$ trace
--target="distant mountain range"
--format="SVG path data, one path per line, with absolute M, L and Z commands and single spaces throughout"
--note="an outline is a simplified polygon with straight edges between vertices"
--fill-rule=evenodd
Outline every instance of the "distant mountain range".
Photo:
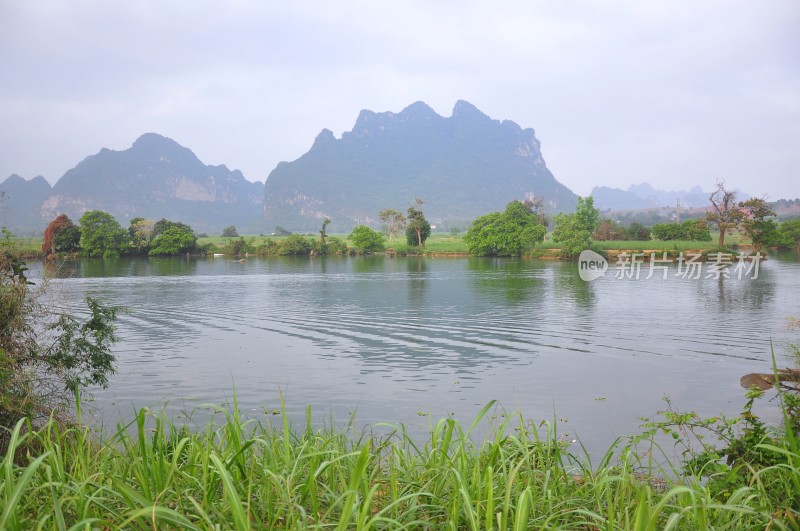
M 318 230 L 324 218 L 332 219 L 330 230 L 334 232 L 348 231 L 360 223 L 379 225 L 378 214 L 381 209 L 392 208 L 402 211 L 417 197 L 424 199 L 426 217 L 436 225 L 464 227 L 477 216 L 502 209 L 512 200 L 535 196 L 542 198 L 549 212 L 572 211 L 578 197 L 554 178 L 546 166 L 533 129 L 522 129 L 514 122 L 493 120 L 465 101 L 457 101 L 451 117 L 442 117 L 423 102 L 416 102 L 398 113 L 361 111 L 353 128 L 338 139 L 326 128 L 319 134 L 310 150 L 296 161 L 279 163 L 266 180 L 264 200 L 264 224 L 269 228 L 280 225 L 293 230 Z
M 594 188 L 591 193 L 594 199 L 594 205 L 604 211 L 633 210 L 638 209 L 664 207 L 702 208 L 710 205 L 709 198 L 712 192 L 703 191 L 700 186 L 696 186 L 687 191 L 671 191 L 657 190 L 647 183 L 630 186 L 627 191 L 621 189 L 602 186 Z M 737 200 L 741 201 L 751 198 L 747 193 L 737 189 Z
M 209 166 L 202 163 L 192 151 L 165 137 L 152 133 L 142 135 L 128 150 L 116 151 L 106 149 L 86 158 L 62 177 L 52 188 L 40 177 L 27 182 L 14 175 L 0 185 L 8 197 L 7 211 L 0 214 L 10 228 L 41 229 L 58 214 L 64 213 L 75 221 L 86 211 L 96 209 L 110 212 L 124 225 L 134 217 L 160 219 L 164 217 L 188 223 L 198 231 L 217 231 L 227 225 L 247 226 L 260 216 L 264 184 L 247 181 L 239 170 L 230 170 L 225 166 Z
M 278 225 L 293 231 L 318 231 L 324 218 L 332 219 L 328 232 L 347 232 L 360 223 L 379 227 L 378 212 L 389 207 L 403 212 L 416 197 L 422 198 L 427 219 L 441 228 L 464 228 L 477 216 L 502 209 L 510 200 L 540 197 L 550 214 L 573 210 L 578 197 L 551 174 L 545 163 L 533 129 L 523 129 L 513 121 L 492 119 L 466 101 L 457 101 L 450 117 L 442 117 L 423 102 L 416 102 L 398 113 L 361 111 L 353 128 L 337 139 L 329 129 L 322 129 L 308 152 L 293 162 L 281 162 L 270 174 L 265 184 L 250 182 L 237 170 L 203 164 L 192 151 L 170 139 L 151 132 L 143 135 L 124 151 L 104 149 L 86 158 L 64 174 L 53 187 L 41 176 L 28 181 L 14 174 L 0 184 L 0 224 L 21 235 L 39 232 L 57 215 L 64 212 L 76 222 L 86 210 L 98 209 L 112 213 L 124 226 L 133 217 L 166 218 L 190 224 L 197 232 L 219 233 L 224 226 L 235 225 L 243 232 L 272 232 Z M 696 186 L 687 192 L 659 191 L 645 183 L 624 190 L 598 186 L 591 192 L 601 210 L 623 210 L 667 206 L 706 207 L 709 194 Z M 740 192 L 739 200 L 750 197 Z

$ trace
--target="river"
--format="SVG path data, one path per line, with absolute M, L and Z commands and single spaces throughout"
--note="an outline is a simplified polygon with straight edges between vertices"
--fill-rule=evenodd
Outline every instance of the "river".
M 279 409 L 281 394 L 294 421 L 300 423 L 309 404 L 317 420 L 343 425 L 353 419 L 358 428 L 379 422 L 403 423 L 422 434 L 432 420 L 450 415 L 468 423 L 484 404 L 496 399 L 499 411 L 517 411 L 536 421 L 554 420 L 564 438 L 579 439 L 594 451 L 606 448 L 618 435 L 636 432 L 642 418 L 655 415 L 668 395 L 677 409 L 694 409 L 703 414 L 738 413 L 744 400 L 738 379 L 745 373 L 771 371 L 771 339 L 781 367 L 790 364 L 783 351 L 787 341 L 800 339 L 800 332 L 789 330 L 786 318 L 800 315 L 800 263 L 792 253 L 761 262 L 757 278 L 682 278 L 674 265 L 664 280 L 660 272 L 650 278 L 616 278 L 612 271 L 590 283 L 580 279 L 577 264 L 522 259 L 382 257 L 234 259 L 224 258 L 81 259 L 63 264 L 48 285 L 49 294 L 76 314 L 83 312 L 82 299 L 87 295 L 130 310 L 118 320 L 117 372 L 107 390 L 95 390 L 95 404 L 106 424 L 131 417 L 136 406 L 165 407 L 176 419 L 186 415 L 199 424 L 208 417 L 202 405 L 231 403 L 235 391 L 240 409 L 258 419 Z

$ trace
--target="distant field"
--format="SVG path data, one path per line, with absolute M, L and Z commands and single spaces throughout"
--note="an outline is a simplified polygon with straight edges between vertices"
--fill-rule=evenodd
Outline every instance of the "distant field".
M 37 256 L 41 255 L 41 250 L 43 242 L 43 237 L 12 237 L 10 242 L 13 247 L 24 256 Z
M 468 249 L 461 236 L 440 233 L 431 235 L 428 239 L 423 253 L 468 253 Z M 390 248 L 399 253 L 416 253 L 416 248 L 407 245 L 405 237 L 396 236 L 391 242 L 385 238 L 384 243 L 387 249 Z M 221 250 L 232 238 L 213 236 L 198 239 L 198 245 L 212 244 Z M 282 241 L 286 236 L 265 236 L 241 235 L 244 239 L 257 245 L 268 239 L 277 242 Z M 352 247 L 353 243 L 348 238 L 349 234 L 330 234 L 329 237 L 335 237 L 345 241 L 348 246 Z M 319 236 L 308 235 L 304 238 L 315 239 Z

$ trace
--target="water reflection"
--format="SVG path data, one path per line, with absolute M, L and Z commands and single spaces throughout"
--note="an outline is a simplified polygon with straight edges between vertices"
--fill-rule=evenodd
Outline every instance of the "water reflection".
M 594 308 L 595 302 L 595 295 L 594 290 L 596 285 L 595 281 L 589 282 L 582 280 L 578 273 L 578 264 L 571 262 L 559 262 L 551 266 L 559 269 L 559 273 L 554 284 L 554 296 L 559 299 L 567 303 L 571 302 L 575 304 L 576 308 L 580 310 L 590 310 Z
M 534 293 L 542 294 L 543 290 L 546 267 L 543 263 L 523 260 L 469 258 L 467 264 L 468 270 L 473 273 L 471 277 L 473 286 L 482 296 L 493 297 L 500 295 L 506 303 L 514 305 L 528 302 Z
M 487 401 L 496 398 L 509 409 L 519 406 L 529 415 L 550 418 L 554 408 L 573 423 L 608 428 L 611 418 L 631 418 L 635 429 L 639 417 L 660 409 L 664 393 L 739 412 L 740 374 L 763 371 L 770 358 L 768 337 L 786 337 L 785 317 L 800 314 L 798 263 L 788 260 L 768 260 L 754 282 L 670 279 L 618 280 L 609 275 L 588 283 L 581 280 L 574 264 L 514 259 L 440 259 L 371 257 L 250 258 L 244 263 L 223 258 L 106 261 L 82 259 L 60 269 L 54 282 L 64 296 L 80 302 L 86 293 L 133 310 L 119 321 L 119 374 L 108 391 L 97 393 L 100 403 L 131 402 L 147 406 L 171 399 L 197 404 L 229 398 L 234 383 L 240 404 L 251 408 L 278 401 L 279 387 L 300 410 L 308 403 L 322 409 L 359 407 L 361 421 L 412 421 L 420 407 L 435 414 L 457 412 L 468 419 Z

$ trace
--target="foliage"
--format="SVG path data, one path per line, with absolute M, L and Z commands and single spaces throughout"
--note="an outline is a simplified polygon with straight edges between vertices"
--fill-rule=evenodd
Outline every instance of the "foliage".
M 651 236 L 651 230 L 641 224 L 636 222 L 632 222 L 625 228 L 626 240 L 639 241 L 645 241 L 650 240 Z
M 162 219 L 155 223 L 152 230 L 150 240 L 154 240 L 161 234 L 171 228 L 177 228 L 182 230 L 182 231 L 194 234 L 193 229 L 188 225 L 181 222 L 173 221 L 162 218 Z
M 221 235 L 223 237 L 227 237 L 234 238 L 239 237 L 238 231 L 236 227 L 233 225 L 231 225 L 224 228 Z
M 277 254 L 282 255 L 309 255 L 313 248 L 313 243 L 308 239 L 296 234 L 292 234 L 284 239 L 278 246 Z
M 88 256 L 116 257 L 123 253 L 127 248 L 128 234 L 111 214 L 97 210 L 92 210 L 83 214 L 79 220 L 81 236 L 80 245 L 82 252 Z
M 771 208 L 763 198 L 752 198 L 739 203 L 738 207 L 746 213 L 741 223 L 744 232 L 750 239 L 756 251 L 761 251 L 763 247 L 776 241 L 777 231 L 777 224 L 774 219 L 766 219 L 776 215 L 775 211 Z
M 401 212 L 393 209 L 382 209 L 379 214 L 379 219 L 384 223 L 383 231 L 388 236 L 390 243 L 396 235 L 404 230 L 406 225 L 406 219 Z
M 330 237 L 327 242 L 326 247 L 326 254 L 333 255 L 342 255 L 347 254 L 348 250 L 345 242 L 339 238 L 334 237 Z
M 531 211 L 529 206 L 519 201 L 511 201 L 506 207 L 504 212 L 496 212 L 477 218 L 464 236 L 464 240 L 467 244 L 471 254 L 479 256 L 519 256 L 531 250 L 536 243 L 543 241 L 547 229 L 542 224 L 542 220 L 539 215 Z
M 64 214 L 60 214 L 53 220 L 49 223 L 44 232 L 43 237 L 42 252 L 45 254 L 59 252 L 56 248 L 56 238 L 67 229 L 76 229 L 70 218 Z M 71 230 L 65 235 L 63 235 L 60 241 L 62 249 L 61 252 L 75 250 L 79 247 L 80 234 L 78 230 L 77 237 L 77 241 L 75 241 L 75 230 Z
M 353 243 L 355 247 L 365 252 L 375 252 L 384 250 L 384 243 L 381 234 L 364 225 L 358 225 L 352 232 L 349 237 Z
M 599 223 L 599 209 L 595 208 L 592 196 L 584 197 L 579 197 L 575 212 L 568 214 L 559 213 L 554 217 L 555 225 L 553 232 L 553 241 L 562 244 L 562 252 L 565 257 L 573 257 L 592 246 L 592 235 L 595 231 Z
M 139 217 L 136 217 L 130 220 L 128 231 L 130 249 L 135 254 L 148 254 L 156 222 L 155 221 Z
M 151 248 L 149 254 L 153 256 L 174 255 L 190 252 L 196 248 L 197 239 L 191 229 L 187 230 L 183 227 L 177 226 L 172 226 L 153 239 Z
M 627 235 L 626 230 L 615 221 L 607 218 L 600 221 L 598 227 L 593 234 L 592 238 L 599 241 L 622 240 L 627 239 Z
M 255 251 L 253 245 L 242 237 L 237 238 L 239 239 L 232 239 L 228 241 L 223 250 L 223 254 L 231 256 L 242 256 Z
M 422 210 L 423 200 L 419 198 L 415 198 L 415 203 L 408 207 L 406 229 L 406 238 L 409 246 L 422 247 L 429 236 L 431 231 L 430 223 L 426 219 Z
M 753 412 L 754 401 L 764 396 L 764 391 L 753 388 L 747 391 L 747 400 L 739 417 L 731 419 L 719 416 L 703 418 L 693 412 L 674 411 L 667 397 L 668 409 L 661 412 L 663 420 L 646 422 L 646 431 L 632 440 L 637 444 L 644 440 L 652 440 L 655 435 L 661 433 L 671 436 L 682 455 L 685 475 L 703 480 L 713 497 L 724 500 L 758 482 L 763 482 L 763 494 L 779 507 L 790 510 L 800 517 L 800 449 L 797 437 L 800 424 L 800 400 L 796 392 L 779 391 L 780 404 L 784 417 L 783 430 L 769 426 Z M 781 468 L 789 472 L 784 476 L 778 473 Z
M 708 226 L 705 220 L 687 220 L 681 223 L 673 223 L 655 224 L 651 229 L 651 234 L 654 239 L 665 241 L 679 240 L 690 241 L 711 241 L 712 239 Z
M 776 244 L 780 247 L 786 249 L 791 249 L 793 248 L 800 252 L 800 218 L 788 221 L 785 221 L 780 224 L 776 238 Z
M 701 477 L 663 469 L 630 448 L 610 448 L 598 465 L 574 456 L 555 425 L 492 409 L 490 401 L 467 427 L 451 417 L 432 421 L 429 433 L 421 440 L 408 434 L 404 426 L 397 426 L 387 435 L 359 432 L 352 425 L 338 431 L 330 427 L 315 428 L 309 407 L 303 427 L 295 429 L 282 404 L 277 423 L 243 418 L 234 401 L 232 409 L 217 409 L 222 421 L 193 432 L 168 420 L 167 415 L 140 409 L 132 423 L 94 441 L 88 428 L 63 430 L 49 423 L 36 432 L 22 433 L 19 424 L 12 432 L 9 452 L 0 457 L 0 527 L 15 529 L 55 528 L 140 529 L 512 529 L 797 529 L 800 494 L 796 477 L 800 470 L 798 448 L 786 440 L 775 440 L 774 448 L 785 457 L 781 465 L 750 470 L 738 489 L 721 491 L 705 485 Z M 16 463 L 12 457 L 24 446 L 29 448 L 27 461 Z M 486 435 L 476 444 L 475 428 L 486 424 Z
M 114 372 L 114 358 L 110 348 L 116 340 L 113 324 L 119 309 L 104 306 L 94 299 L 87 297 L 86 302 L 90 316 L 83 321 L 43 306 L 25 275 L 25 263 L 10 251 L 7 244 L 3 244 L 0 254 L 0 357 L 0 450 L 10 429 L 23 417 L 36 421 L 65 413 L 72 399 L 91 385 L 107 386 L 109 376 Z
M 81 233 L 79 228 L 73 224 L 55 233 L 53 242 L 56 253 L 66 253 L 78 251 L 80 247 L 80 243 Z
M 712 205 L 712 211 L 707 213 L 707 220 L 715 225 L 719 233 L 718 247 L 723 249 L 725 236 L 729 232 L 736 229 L 742 221 L 744 217 L 744 213 L 737 205 L 735 200 L 736 196 L 735 192 L 727 190 L 724 185 L 724 181 L 718 181 L 715 190 L 709 198 Z
M 281 226 L 276 226 L 275 229 L 274 234 L 277 236 L 287 236 L 292 234 L 292 232 L 288 230 Z

